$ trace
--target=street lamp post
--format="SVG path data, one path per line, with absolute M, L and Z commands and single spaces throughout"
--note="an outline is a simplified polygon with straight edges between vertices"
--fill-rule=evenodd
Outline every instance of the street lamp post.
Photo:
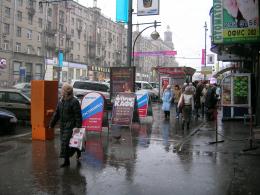
M 134 65 L 134 55 L 135 45 L 138 38 L 142 33 L 143 32 L 147 29 L 153 27 L 155 28 L 155 30 L 151 35 L 152 39 L 156 40 L 158 39 L 160 35 L 159 34 L 156 30 L 157 25 L 158 26 L 162 26 L 157 24 L 160 22 L 154 21 L 154 24 L 149 26 L 145 28 L 141 31 L 139 32 L 134 41 L 133 46 L 133 50 L 132 55 L 133 67 Z
M 204 29 L 205 27 L 205 44 L 204 57 L 204 62 L 205 68 L 207 64 L 206 59 L 207 51 L 206 53 L 207 46 L 206 48 L 207 41 L 206 37 L 207 39 L 207 29 L 208 31 L 207 27 L 207 23 L 205 21 Z M 204 72 L 204 81 L 206 79 L 206 75 Z
M 131 67 L 131 62 L 132 46 L 132 10 L 133 12 L 132 7 L 132 0 L 128 0 L 128 22 L 127 37 L 127 66 L 130 67 Z

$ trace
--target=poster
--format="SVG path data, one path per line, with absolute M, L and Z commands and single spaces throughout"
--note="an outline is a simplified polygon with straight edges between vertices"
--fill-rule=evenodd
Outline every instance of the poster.
M 94 131 L 101 132 L 102 130 L 102 124 L 104 109 L 104 99 L 102 95 L 98 93 L 94 92 L 91 92 L 84 96 L 81 106 L 82 114 L 82 127 L 85 127 L 87 131 Z
M 159 0 L 137 0 L 137 15 L 140 16 L 155 15 L 159 15 Z
M 233 86 L 234 100 L 234 104 L 248 104 L 249 84 L 248 86 L 249 83 L 248 80 L 249 80 L 248 76 L 235 76 L 233 80 Z
M 133 93 L 117 93 L 115 97 L 112 113 L 112 124 L 115 125 L 127 126 L 131 125 L 132 121 L 135 104 L 136 95 Z
M 148 103 L 149 97 L 148 93 L 143 91 L 140 91 L 136 93 L 137 98 L 137 102 L 138 112 L 140 117 L 146 117 L 148 112 Z
M 240 0 L 214 0 L 213 7 L 213 44 L 226 43 L 246 43 L 251 42 L 260 41 L 259 28 L 259 0 L 246 0 L 248 1 Z
M 135 67 L 111 67 L 110 70 L 110 95 L 111 99 L 114 99 L 115 94 L 119 92 L 134 92 L 135 90 L 135 84 L 134 86 L 135 80 Z

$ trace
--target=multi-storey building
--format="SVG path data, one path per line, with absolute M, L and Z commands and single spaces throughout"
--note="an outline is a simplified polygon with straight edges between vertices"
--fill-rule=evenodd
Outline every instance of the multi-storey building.
M 42 43 L 43 21 L 43 12 L 36 6 L 36 2 L 32 0 L 0 0 L 0 20 L 1 24 L 0 31 L 0 57 L 3 64 L 0 73 L 1 74 L 0 81 L 1 85 L 10 85 L 17 80 L 21 80 L 28 81 L 32 79 L 38 79 L 42 78 L 44 66 L 44 62 L 43 53 L 44 49 Z M 21 69 L 22 66 L 25 69 Z
M 57 79 L 60 72 L 61 81 L 70 81 L 73 79 L 80 79 L 87 78 L 95 80 L 102 80 L 109 77 L 109 67 L 114 66 L 126 66 L 127 56 L 127 31 L 124 25 L 113 21 L 102 14 L 100 9 L 96 7 L 85 7 L 74 1 L 69 1 L 57 2 L 37 0 L 0 0 L 0 86 L 10 86 L 17 82 L 25 81 L 29 82 L 33 79 Z M 134 65 L 137 67 L 137 79 L 149 80 L 152 67 L 160 65 L 167 65 L 172 66 L 176 65 L 175 59 L 166 57 L 152 57 L 148 56 L 143 58 L 137 58 Z M 161 40 L 157 41 L 153 41 L 149 39 L 140 37 L 136 46 L 136 51 L 148 51 L 169 50 L 173 50 L 173 45 L 166 43 Z M 58 67 L 59 62 L 58 57 L 59 53 L 63 53 L 63 68 Z M 133 33 L 133 38 L 135 37 L 135 33 Z

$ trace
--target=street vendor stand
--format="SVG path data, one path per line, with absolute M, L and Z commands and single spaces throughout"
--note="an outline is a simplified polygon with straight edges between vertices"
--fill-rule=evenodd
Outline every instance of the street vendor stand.
M 169 84 L 172 85 L 176 85 L 176 84 L 181 86 L 186 82 L 190 82 L 192 81 L 192 77 L 196 70 L 190 67 L 161 67 L 159 66 L 154 68 L 157 72 L 159 75 L 160 86 L 159 84 L 160 97 L 162 94 L 162 92 L 164 88 L 165 87 Z
M 229 119 L 243 119 L 246 114 L 247 116 L 250 112 L 251 106 L 251 75 L 248 73 L 231 73 L 231 74 L 223 78 L 222 83 L 222 92 L 221 96 L 222 110 L 222 120 Z

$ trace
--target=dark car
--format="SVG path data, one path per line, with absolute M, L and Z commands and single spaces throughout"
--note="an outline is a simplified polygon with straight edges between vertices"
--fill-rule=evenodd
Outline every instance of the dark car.
M 15 115 L 11 112 L 7 110 L 0 108 L 0 132 L 3 133 L 8 133 L 14 131 L 16 127 L 17 123 L 17 119 Z
M 30 112 L 31 102 L 30 98 L 23 93 L 19 90 L 15 89 L 1 89 L 0 87 L 0 108 L 1 108 L 5 109 L 14 113 L 18 120 L 24 120 L 29 121 L 30 119 Z

